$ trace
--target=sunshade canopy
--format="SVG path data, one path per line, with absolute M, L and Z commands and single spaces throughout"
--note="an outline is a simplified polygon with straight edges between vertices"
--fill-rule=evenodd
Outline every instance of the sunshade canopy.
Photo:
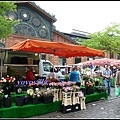
M 120 60 L 116 60 L 116 61 L 111 62 L 111 65 L 119 66 L 120 64 Z
M 95 65 L 104 66 L 106 64 L 110 65 L 112 63 L 110 62 L 116 61 L 116 59 L 102 58 L 100 59 L 91 60 L 84 62 L 81 63 L 84 65 L 92 65 L 90 64 Z
M 59 42 L 42 41 L 39 40 L 27 40 L 23 41 L 15 45 L 10 48 L 11 49 L 15 51 L 19 51 L 17 50 L 21 51 L 34 52 L 43 53 L 54 54 L 54 55 L 68 58 L 69 57 L 84 56 L 104 56 L 104 52 L 99 50 L 94 49 L 83 46 L 76 45 L 63 43 Z

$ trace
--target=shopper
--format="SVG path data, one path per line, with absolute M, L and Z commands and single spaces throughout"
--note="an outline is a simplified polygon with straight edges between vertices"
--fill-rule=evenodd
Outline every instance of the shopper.
M 111 83 L 110 85 L 110 78 L 112 78 L 112 71 L 108 68 L 108 64 L 105 64 L 104 68 L 105 67 L 105 69 L 103 69 L 102 74 L 102 78 L 103 76 L 104 83 L 108 91 L 108 96 L 112 96 L 110 94 Z
M 27 71 L 26 76 L 26 81 L 30 81 L 35 80 L 34 73 L 33 75 L 34 68 L 32 67 Z
M 76 82 L 76 85 L 80 86 L 79 73 L 77 71 L 77 67 L 75 67 L 77 66 L 73 67 L 71 72 L 70 75 L 70 81 L 75 82 Z
M 120 89 L 120 66 L 118 66 L 118 71 L 117 69 L 116 75 L 115 86 L 118 86 Z

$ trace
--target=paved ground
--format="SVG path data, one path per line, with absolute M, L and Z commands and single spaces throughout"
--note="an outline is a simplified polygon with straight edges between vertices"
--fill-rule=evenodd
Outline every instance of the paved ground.
M 116 118 L 120 118 L 120 97 L 115 97 L 114 94 L 114 88 L 111 88 L 111 93 L 112 97 L 109 97 L 108 100 L 105 100 L 103 97 L 102 99 L 98 101 L 92 102 L 86 104 L 86 110 L 80 110 L 76 112 L 72 112 L 65 114 L 64 114 L 60 112 L 54 112 L 42 115 L 31 117 L 27 119 L 33 118 L 35 119 L 39 118 L 37 119 L 44 119 L 48 118 L 55 119 L 53 118 L 58 119 L 62 119 L 66 118 L 67 120 L 67 118 L 72 119 L 76 118 L 80 119 L 85 118 L 83 119 L 87 118 L 86 119 L 90 118 L 88 119 L 93 118 L 93 119 L 95 118 L 99 119 L 100 118 L 110 118 L 108 119 Z

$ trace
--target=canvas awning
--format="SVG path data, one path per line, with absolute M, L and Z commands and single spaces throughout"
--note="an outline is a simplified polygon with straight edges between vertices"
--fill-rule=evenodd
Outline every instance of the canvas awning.
M 69 57 L 85 56 L 104 56 L 104 52 L 99 50 L 94 49 L 83 46 L 76 45 L 63 43 L 59 42 L 42 41 L 36 40 L 26 40 L 24 41 L 23 41 L 15 45 L 10 48 L 11 49 L 15 51 L 23 51 L 41 53 L 54 54 L 54 55 L 68 58 Z

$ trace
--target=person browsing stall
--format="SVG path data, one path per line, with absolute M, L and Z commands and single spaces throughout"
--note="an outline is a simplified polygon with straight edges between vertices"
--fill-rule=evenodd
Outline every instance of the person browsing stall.
M 77 67 L 73 67 L 71 72 L 70 75 L 70 81 L 75 82 L 77 83 L 75 84 L 80 83 L 79 79 L 80 79 L 79 77 L 79 73 L 77 71 Z
M 108 68 L 108 64 L 105 64 L 104 68 L 105 67 L 105 69 L 103 69 L 102 73 L 103 81 L 104 79 L 104 84 L 106 87 L 108 91 L 108 96 L 112 96 L 110 94 L 111 83 L 110 85 L 110 78 L 112 78 L 112 71 Z
M 32 67 L 27 71 L 26 76 L 26 81 L 28 81 L 35 80 L 34 73 L 33 75 L 34 68 Z

